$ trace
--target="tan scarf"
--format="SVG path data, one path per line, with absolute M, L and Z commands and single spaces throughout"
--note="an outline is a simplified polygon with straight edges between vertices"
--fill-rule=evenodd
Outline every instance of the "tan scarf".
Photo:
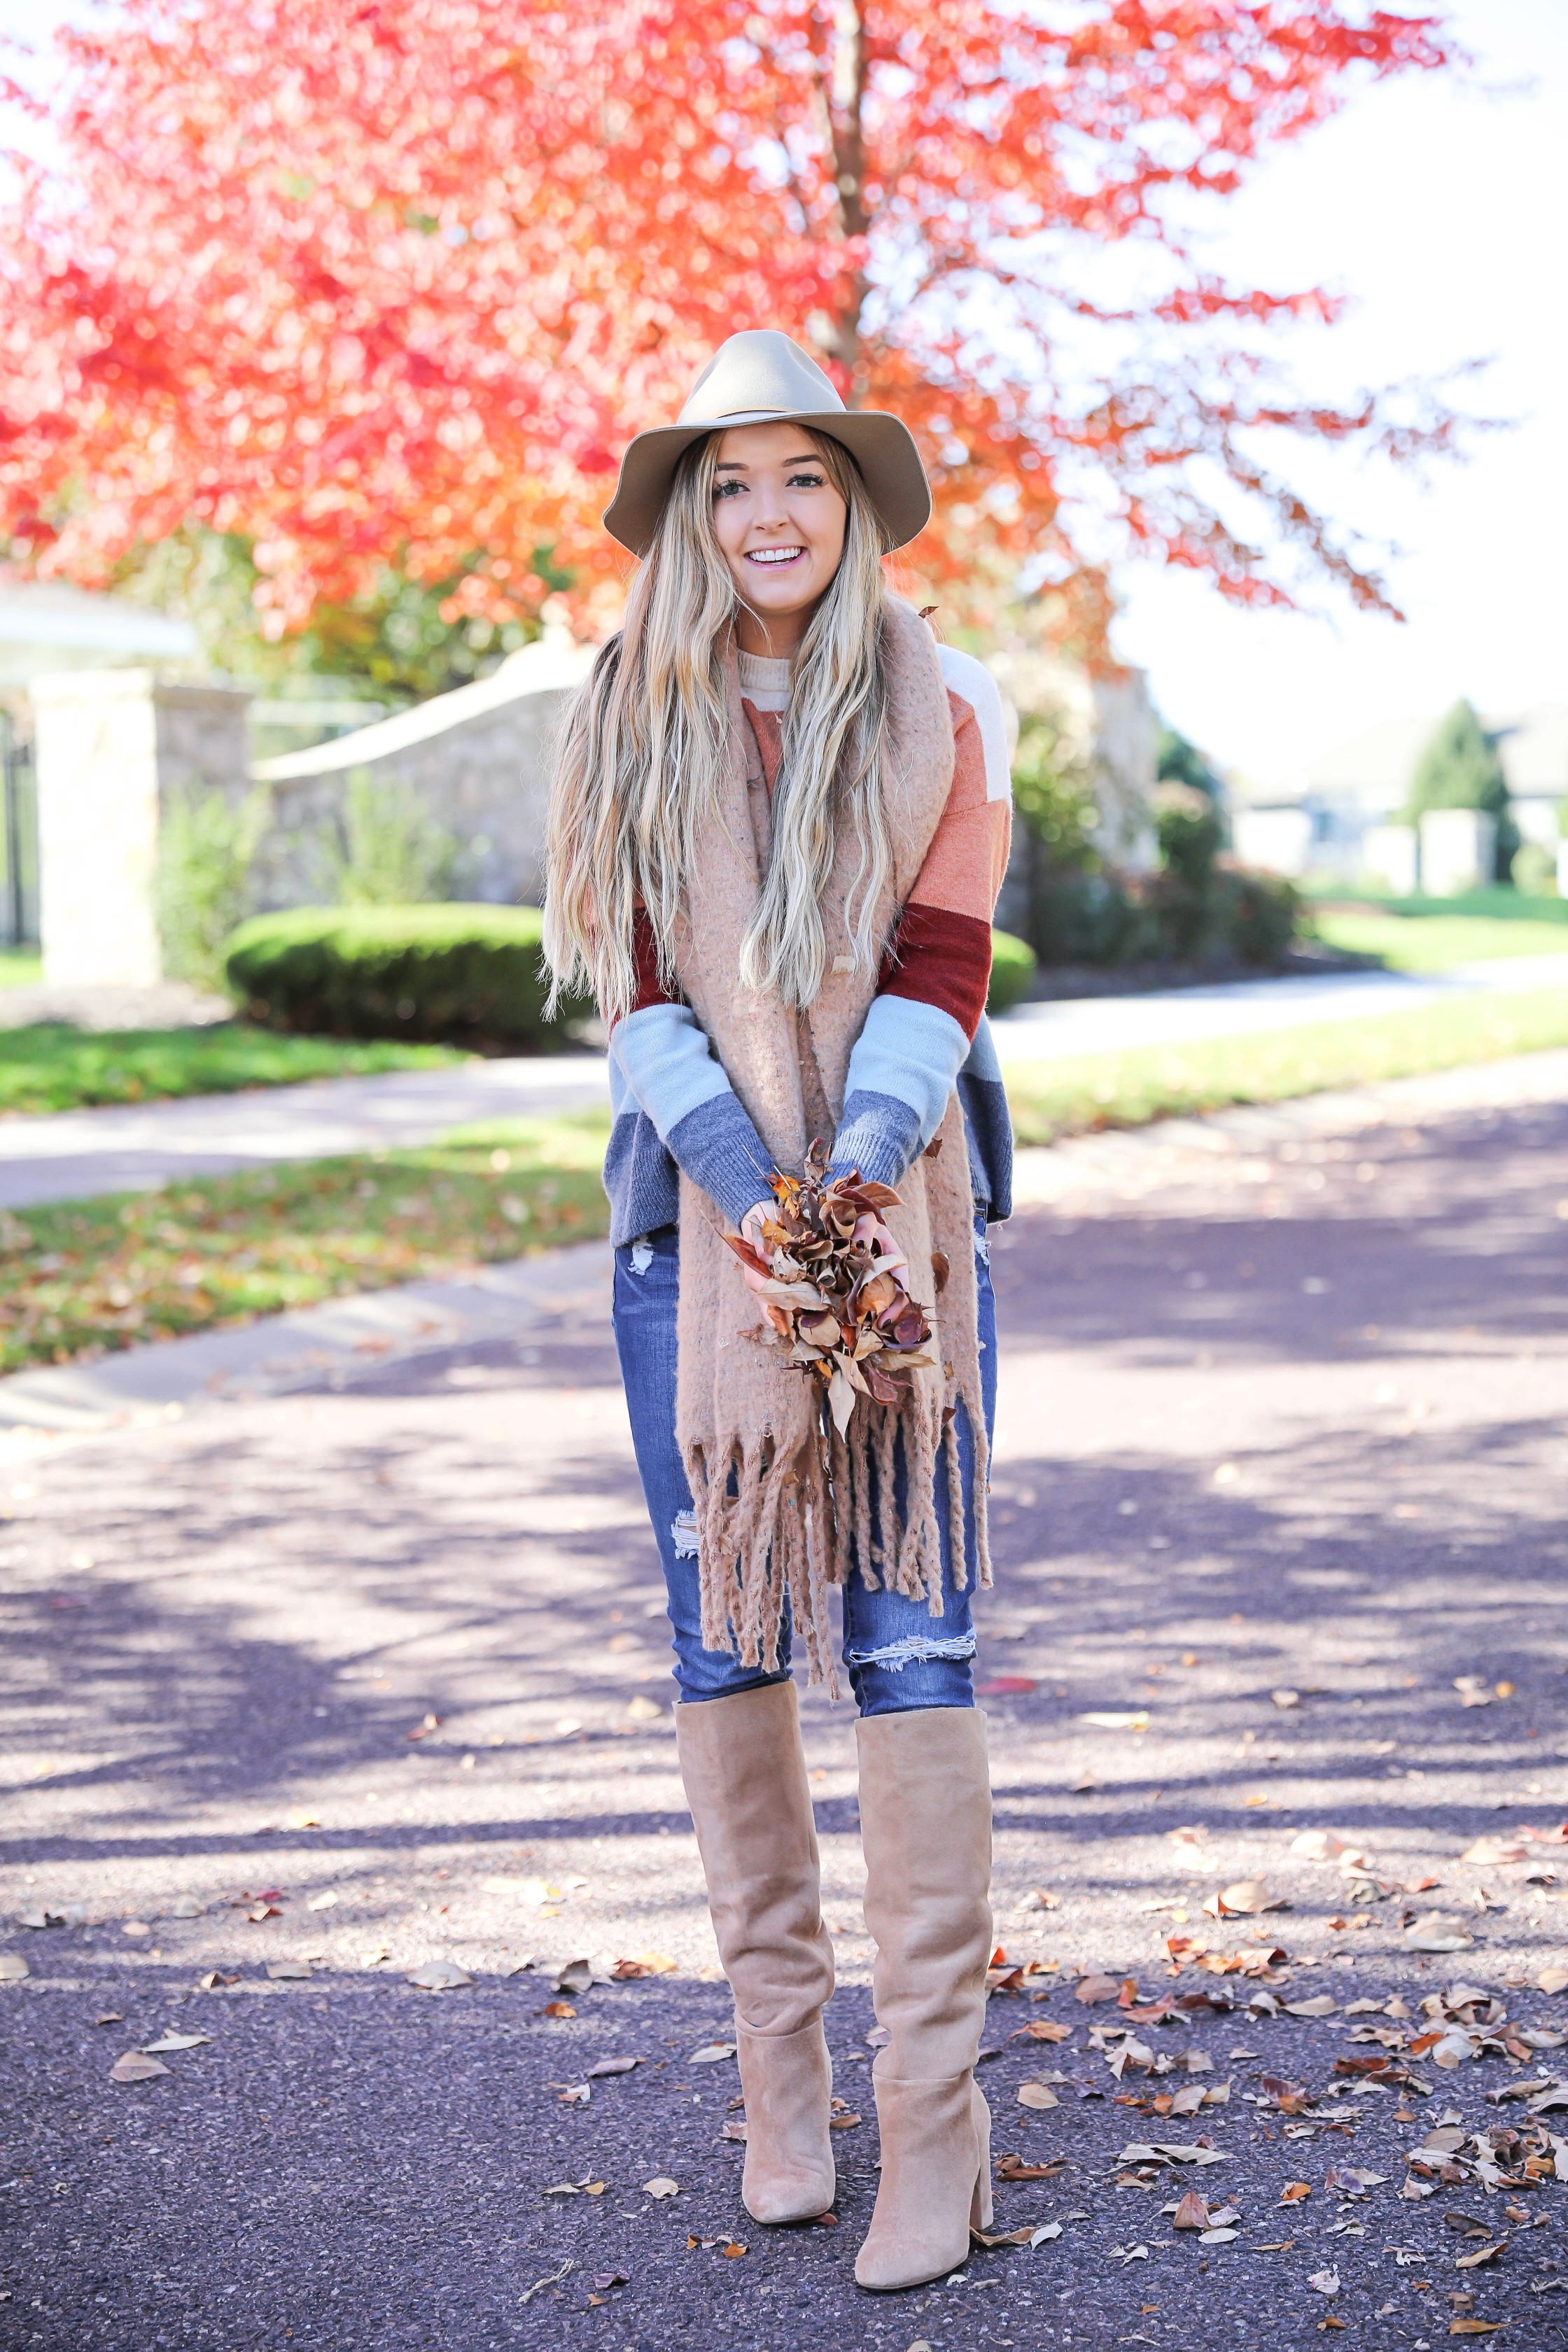
M 909 1170 L 888 1221 L 909 1262 L 908 1286 L 931 1316 L 931 1369 L 915 1373 L 911 1404 L 895 1409 L 858 1397 L 845 1440 L 821 1427 L 816 1385 L 755 1339 L 758 1307 L 721 1234 L 724 1222 L 713 1202 L 681 1176 L 677 1434 L 697 1510 L 704 1647 L 735 1652 L 744 1664 L 774 1670 L 785 1596 L 806 1646 L 809 1678 L 836 1689 L 825 1588 L 846 1580 L 856 1562 L 868 1589 L 884 1585 L 943 1612 L 934 1483 L 939 1457 L 946 1457 L 954 1581 L 964 1586 L 964 1498 L 952 1409 L 964 1402 L 975 1441 L 973 1510 L 982 1584 L 991 1582 L 985 1515 L 987 1450 L 979 1367 L 971 1182 L 963 1117 L 955 1093 L 931 1150 Z M 834 869 L 823 901 L 830 972 L 805 1013 L 741 985 L 738 961 L 768 855 L 751 783 L 752 748 L 732 651 L 726 661 L 731 751 L 719 815 L 690 880 L 676 962 L 679 982 L 777 1166 L 797 1174 L 813 1137 L 831 1141 L 842 1109 L 848 1059 L 877 988 L 877 972 L 853 971 L 846 907 L 858 859 L 852 826 L 840 818 Z M 947 803 L 954 763 L 952 720 L 934 639 L 910 606 L 890 599 L 885 639 L 889 719 L 882 791 L 895 872 L 877 915 L 877 936 L 889 940 Z M 902 1436 L 908 1518 L 900 1525 L 893 1496 L 896 1439 Z M 947 1264 L 939 1296 L 932 1255 Z

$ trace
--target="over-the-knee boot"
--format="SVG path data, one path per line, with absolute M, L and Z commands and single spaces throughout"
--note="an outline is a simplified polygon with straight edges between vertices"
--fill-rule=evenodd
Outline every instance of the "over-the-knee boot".
M 710 1909 L 721 1960 L 734 1996 L 738 2055 L 748 2126 L 742 2195 L 748 2212 L 759 2222 L 780 2223 L 813 2218 L 832 2206 L 837 2183 L 828 2126 L 832 2076 L 821 2011 L 835 1985 L 831 1940 L 821 1918 L 818 1853 L 794 1685 L 783 1682 L 719 1699 L 679 1705 L 675 1711 L 680 1767 L 704 1869 Z
M 922 2284 L 959 2266 L 969 2253 L 971 2226 L 990 2227 L 989 2112 L 973 2077 L 986 2002 L 985 1974 L 990 1947 L 991 1801 L 984 1715 L 973 1709 L 931 1708 L 862 1718 L 858 1723 L 860 1819 L 868 1874 L 865 1920 L 877 1947 L 873 1979 L 876 2016 L 889 2035 L 873 2067 L 881 2147 L 881 2171 L 873 2220 L 856 2263 L 856 2281 L 864 2287 L 889 2290 Z

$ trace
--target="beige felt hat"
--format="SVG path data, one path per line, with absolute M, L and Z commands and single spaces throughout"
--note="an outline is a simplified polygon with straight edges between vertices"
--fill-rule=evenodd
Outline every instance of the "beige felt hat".
M 916 446 L 905 425 L 888 412 L 847 410 L 827 375 L 802 348 L 779 330 L 753 330 L 731 335 L 701 371 L 675 425 L 651 428 L 635 436 L 624 454 L 616 494 L 602 518 L 605 527 L 624 546 L 640 557 L 647 551 L 681 455 L 710 432 L 747 425 L 791 421 L 832 436 L 856 458 L 869 497 L 895 549 L 913 539 L 930 520 L 931 493 Z

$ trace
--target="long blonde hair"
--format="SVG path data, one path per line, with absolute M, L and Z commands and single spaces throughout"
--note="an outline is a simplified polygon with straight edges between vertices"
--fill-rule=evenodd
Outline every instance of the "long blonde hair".
M 717 822 L 730 731 L 722 662 L 742 604 L 711 525 L 719 433 L 715 432 L 684 454 L 650 549 L 633 581 L 623 630 L 605 645 L 570 712 L 559 750 L 548 827 L 543 944 L 553 1003 L 563 992 L 589 988 L 608 1024 L 628 1012 L 637 991 L 633 923 L 639 900 L 647 912 L 664 983 L 672 984 L 677 923 L 705 829 Z M 804 1008 L 817 995 L 828 960 L 820 903 L 834 864 L 837 816 L 847 808 L 859 856 L 847 912 L 856 970 L 872 969 L 883 945 L 874 926 L 892 863 L 880 791 L 888 711 L 883 655 L 886 537 L 852 457 L 828 436 L 807 435 L 847 506 L 843 557 L 795 659 L 779 772 L 773 793 L 771 856 L 740 959 L 742 983 Z

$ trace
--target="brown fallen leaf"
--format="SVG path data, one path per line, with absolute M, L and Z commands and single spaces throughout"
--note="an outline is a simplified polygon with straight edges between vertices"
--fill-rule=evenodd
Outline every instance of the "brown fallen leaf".
M 1007 2245 L 1028 2244 L 1034 2234 L 1033 2227 L 1026 2226 L 1007 2232 L 991 2233 L 983 2231 L 972 2225 L 970 2234 L 973 2242 L 988 2249 Z
M 1172 2218 L 1172 2228 L 1177 2231 L 1203 2231 L 1212 2226 L 1207 2201 L 1194 2190 L 1189 2190 L 1182 2197 Z
M 1068 2025 L 1047 2020 L 1039 2020 L 1016 2030 L 1008 2036 L 1008 2040 L 1025 2037 L 1058 2044 L 1069 2039 L 1073 2029 Z
M 630 2073 L 642 2062 L 637 2056 L 607 2057 L 597 2062 L 586 2070 L 586 2078 L 591 2080 Z
M 629 2283 L 627 2275 L 615 2272 L 595 2274 L 593 2283 L 594 2288 L 600 2293 L 606 2293 L 614 2288 Z
M 549 2017 L 559 2019 L 570 2019 L 577 2016 L 577 2011 L 574 2005 L 564 2000 L 554 2000 L 545 2005 L 542 2013 Z
M 1056 2108 L 1059 2104 L 1056 2092 L 1042 2082 L 1031 2080 L 1020 2084 L 1016 2095 L 1017 2103 L 1026 2108 L 1041 2111 Z
M 592 1987 L 593 1972 L 591 1962 L 585 1958 L 575 1958 L 563 1964 L 554 1978 L 554 1990 L 561 1994 L 580 1995 L 588 1991 Z
M 720 2250 L 724 2256 L 733 2259 L 744 2256 L 749 2251 L 747 2244 L 742 2242 L 732 2241 L 722 2245 Z
M 1455 2268 L 1462 2270 L 1471 2270 L 1490 2263 L 1501 2255 L 1509 2242 L 1505 2237 L 1479 2246 L 1473 2251 L 1456 2258 Z
M 433 1713 L 426 1713 L 420 1723 L 405 1735 L 408 1741 L 419 1741 L 427 1738 L 441 1727 L 442 1717 Z
M 1076 1999 L 1089 2006 L 1118 1999 L 1121 1990 L 1121 1980 L 1103 1974 L 1091 1973 L 1079 1979 L 1074 1989 Z
M 1460 2315 L 1451 2321 L 1448 2331 L 1449 2336 L 1479 2335 L 1499 2332 L 1510 2323 L 1504 2322 L 1488 2322 L 1476 2317 Z
M 1005 2153 L 995 2160 L 994 2170 L 997 2180 L 1019 2182 L 1044 2179 L 1054 2177 L 1066 2169 L 1066 2159 L 1058 2159 L 1044 2164 L 1026 2163 L 1016 2153 Z
M 138 2051 L 132 2051 L 124 2053 L 115 2061 L 110 2071 L 110 2080 L 121 2084 L 140 2083 L 170 2074 L 172 2070 L 159 2059 L 148 2056 Z
M 475 1980 L 471 1974 L 450 1960 L 440 1958 L 425 1962 L 407 1974 L 406 1981 L 416 1989 L 436 1991 L 462 1989 L 472 1984 Z
M 1290 2182 L 1286 2185 L 1279 2200 L 1281 2204 L 1292 2204 L 1304 2200 L 1311 2194 L 1310 2185 L 1304 2182 Z

